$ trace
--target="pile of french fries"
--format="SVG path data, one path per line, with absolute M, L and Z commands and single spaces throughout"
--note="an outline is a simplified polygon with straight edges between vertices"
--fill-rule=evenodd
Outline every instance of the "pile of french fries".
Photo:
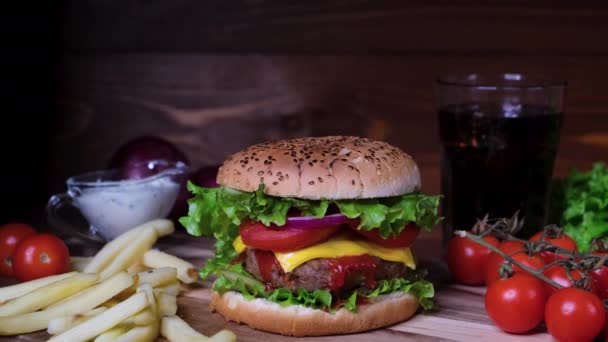
M 94 341 L 98 342 L 115 341 L 141 342 L 154 341 L 160 334 L 172 342 L 208 341 L 223 342 L 236 341 L 236 336 L 231 331 L 222 330 L 209 337 L 196 331 L 177 315 L 177 298 L 181 289 L 181 283 L 189 284 L 197 281 L 198 277 L 195 267 L 191 263 L 169 254 L 151 248 L 160 237 L 173 233 L 175 227 L 171 221 L 162 219 L 151 221 L 130 230 L 105 245 L 93 258 L 73 258 L 71 272 L 0 288 L 0 336 L 15 335 L 45 330 L 52 336 L 49 341 Z

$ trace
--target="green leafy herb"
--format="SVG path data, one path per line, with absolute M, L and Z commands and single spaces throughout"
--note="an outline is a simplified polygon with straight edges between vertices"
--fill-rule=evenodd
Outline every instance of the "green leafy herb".
M 297 209 L 305 216 L 324 217 L 330 204 L 335 204 L 346 217 L 360 219 L 359 229 L 368 230 L 378 228 L 382 237 L 396 236 L 402 232 L 408 223 L 412 222 L 430 231 L 441 219 L 436 214 L 440 196 L 429 196 L 417 193 L 411 193 L 400 196 L 377 199 L 353 200 L 310 200 L 276 197 L 265 194 L 263 184 L 253 193 L 234 190 L 226 187 L 210 188 L 199 187 L 189 181 L 188 188 L 194 195 L 189 201 L 189 211 L 188 216 L 180 218 L 180 222 L 193 236 L 213 236 L 216 240 L 215 244 L 216 252 L 215 258 L 208 260 L 200 274 L 204 278 L 217 271 L 226 268 L 237 255 L 231 243 L 238 235 L 238 227 L 245 218 L 260 222 L 268 226 L 272 224 L 279 226 L 285 225 L 288 212 L 293 208 Z
M 576 241 L 579 251 L 588 252 L 593 239 L 608 237 L 608 169 L 604 163 L 595 163 L 591 170 L 584 172 L 574 170 L 564 179 L 559 181 L 554 185 L 552 209 L 553 213 L 557 213 L 558 222 L 564 227 L 564 231 Z
M 266 291 L 264 285 L 245 270 L 241 264 L 235 264 L 219 272 L 213 287 L 214 291 L 221 293 L 232 290 L 243 294 L 245 299 L 250 300 L 257 298 L 263 298 L 283 306 L 300 305 L 311 308 L 332 311 L 343 307 L 352 312 L 357 312 L 357 297 L 373 299 L 379 296 L 401 291 L 416 296 L 421 306 L 427 310 L 432 308 L 432 299 L 434 295 L 434 289 L 432 284 L 415 276 L 411 279 L 401 278 L 379 281 L 377 286 L 374 290 L 360 289 L 356 290 L 345 296 L 345 300 L 339 301 L 327 290 L 316 290 L 311 292 L 301 288 L 295 294 L 286 288 L 282 288 Z

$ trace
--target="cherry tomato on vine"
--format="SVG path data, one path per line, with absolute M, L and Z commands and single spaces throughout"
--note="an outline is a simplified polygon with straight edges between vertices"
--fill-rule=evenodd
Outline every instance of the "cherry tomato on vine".
M 564 233 L 559 234 L 554 236 L 548 235 L 545 232 L 541 231 L 534 235 L 528 240 L 533 241 L 545 241 L 549 243 L 570 251 L 578 251 L 576 243 L 571 237 Z M 540 256 L 544 259 L 546 263 L 549 263 L 559 259 L 564 259 L 568 257 L 564 256 L 557 255 L 553 252 L 547 251 L 541 251 Z
M 14 251 L 18 243 L 27 237 L 36 234 L 36 230 L 31 226 L 24 223 L 14 222 L 0 226 L 0 276 L 12 277 L 14 275 L 12 262 Z
M 602 266 L 592 270 L 589 275 L 593 281 L 596 287 L 596 292 L 601 299 L 608 299 L 608 266 Z M 608 254 L 608 253 L 604 252 L 600 252 L 594 251 L 591 254 L 599 256 L 604 256 Z
M 68 248 L 62 240 L 51 234 L 46 233 L 29 236 L 20 242 L 15 250 L 13 257 L 13 266 L 15 277 L 21 281 L 27 281 L 39 278 L 68 272 L 70 268 L 70 257 Z
M 455 236 L 448 242 L 447 253 L 447 262 L 449 270 L 454 280 L 459 283 L 470 285 L 484 285 L 484 264 L 487 257 L 491 252 L 489 249 L 465 237 Z M 486 235 L 482 239 L 494 246 L 499 246 L 499 240 L 495 237 L 491 235 Z
M 505 332 L 514 333 L 524 333 L 533 329 L 541 323 L 545 309 L 546 296 L 546 290 L 541 280 L 538 279 L 531 275 L 522 273 L 515 273 L 511 278 L 501 279 L 495 282 L 488 287 L 485 297 L 485 307 L 489 316 L 496 325 Z
M 606 316 L 602 303 L 598 296 L 588 291 L 576 288 L 567 288 L 559 290 L 548 299 L 545 309 L 545 323 L 550 334 L 556 339 L 561 342 L 579 342 L 590 341 L 600 334 L 605 324 Z
M 492 253 L 489 257 L 485 265 L 485 283 L 488 287 L 494 282 L 500 279 L 499 271 L 502 264 L 506 263 L 506 260 L 501 256 L 496 253 Z M 537 270 L 546 265 L 542 258 L 536 255 L 530 255 L 524 252 L 517 252 L 511 255 L 512 258 L 530 268 Z M 513 265 L 513 271 L 516 273 L 525 273 L 525 271 L 516 265 Z
M 546 277 L 565 287 L 571 287 L 574 285 L 573 282 L 576 282 L 584 277 L 584 272 L 576 269 L 568 270 L 568 268 L 563 265 L 557 264 L 546 269 L 543 273 Z M 548 283 L 544 283 L 547 290 L 548 295 L 550 296 L 559 290 L 553 286 Z M 597 287 L 594 281 L 591 278 L 588 284 L 588 290 L 596 293 Z

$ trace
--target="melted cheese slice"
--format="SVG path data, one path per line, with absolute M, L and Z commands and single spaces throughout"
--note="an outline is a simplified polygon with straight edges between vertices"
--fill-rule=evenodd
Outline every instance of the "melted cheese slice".
M 410 268 L 415 269 L 416 265 L 410 248 L 389 248 L 378 245 L 365 240 L 355 239 L 349 234 L 340 234 L 324 242 L 295 251 L 283 253 L 281 252 L 274 252 L 275 256 L 285 272 L 290 272 L 297 267 L 308 261 L 319 258 L 334 258 L 348 256 L 371 255 L 387 261 L 401 262 Z M 242 241 L 240 235 L 233 241 L 233 246 L 238 253 L 242 253 L 247 247 Z

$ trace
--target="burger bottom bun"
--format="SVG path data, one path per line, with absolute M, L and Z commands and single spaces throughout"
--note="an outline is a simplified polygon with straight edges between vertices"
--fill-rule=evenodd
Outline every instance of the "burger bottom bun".
M 255 329 L 290 336 L 317 336 L 354 333 L 366 331 L 390 325 L 407 320 L 415 314 L 418 308 L 418 302 L 415 296 L 401 292 L 380 296 L 369 304 L 360 305 L 357 314 L 343 308 L 332 314 L 324 311 L 304 307 L 299 305 L 283 307 L 278 304 L 262 299 L 246 300 L 239 292 L 229 291 L 222 295 L 213 291 L 210 306 L 211 310 L 219 313 L 227 319 L 239 323 L 244 323 Z

